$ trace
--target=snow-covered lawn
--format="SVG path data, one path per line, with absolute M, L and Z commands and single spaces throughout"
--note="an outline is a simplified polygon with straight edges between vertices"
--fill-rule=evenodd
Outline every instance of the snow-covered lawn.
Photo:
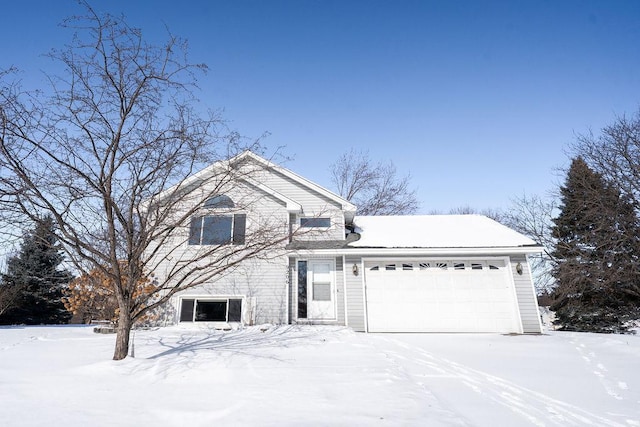
M 356 426 L 395 425 L 408 426 L 640 426 L 640 337 L 551 332 L 541 336 L 520 336 L 449 334 L 362 334 L 345 328 L 300 326 L 254 327 L 226 333 L 201 327 L 172 327 L 135 332 L 135 357 L 119 362 L 110 361 L 115 336 L 94 334 L 89 327 L 0 327 L 0 424 L 7 426 L 264 426 L 335 425 Z

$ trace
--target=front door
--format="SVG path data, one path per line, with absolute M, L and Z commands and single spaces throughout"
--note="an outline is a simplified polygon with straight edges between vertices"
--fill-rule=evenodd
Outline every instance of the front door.
M 313 320 L 332 320 L 336 318 L 335 297 L 334 265 L 332 260 L 310 260 L 308 263 L 307 288 L 308 304 L 308 319 Z

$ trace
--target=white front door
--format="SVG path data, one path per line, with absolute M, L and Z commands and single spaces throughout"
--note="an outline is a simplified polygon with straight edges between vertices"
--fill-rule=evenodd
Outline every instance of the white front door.
M 335 295 L 334 264 L 332 260 L 310 260 L 308 264 L 307 286 L 308 306 L 308 319 L 313 320 L 332 320 L 336 318 Z

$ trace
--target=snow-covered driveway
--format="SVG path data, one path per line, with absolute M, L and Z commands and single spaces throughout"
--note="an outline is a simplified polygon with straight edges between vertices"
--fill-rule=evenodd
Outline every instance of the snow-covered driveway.
M 293 426 L 306 425 L 365 426 L 374 425 L 407 426 L 640 426 L 640 337 L 569 333 L 529 336 L 426 334 L 361 334 L 344 328 L 286 326 L 248 328 L 240 331 L 222 332 L 200 327 L 172 327 L 135 333 L 135 357 L 117 363 L 110 360 L 115 337 L 95 334 L 87 327 L 46 327 L 0 328 L 0 411 L 4 426 L 62 425 L 67 426 L 199 426 L 220 425 Z

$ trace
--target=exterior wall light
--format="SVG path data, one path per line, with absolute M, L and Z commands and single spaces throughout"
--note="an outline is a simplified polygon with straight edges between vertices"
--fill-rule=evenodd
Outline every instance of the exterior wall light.
M 516 272 L 520 275 L 524 274 L 523 273 L 523 267 L 521 263 L 519 261 L 516 266 Z
M 358 266 L 357 264 L 353 264 L 352 271 L 354 276 L 358 276 L 359 272 Z

